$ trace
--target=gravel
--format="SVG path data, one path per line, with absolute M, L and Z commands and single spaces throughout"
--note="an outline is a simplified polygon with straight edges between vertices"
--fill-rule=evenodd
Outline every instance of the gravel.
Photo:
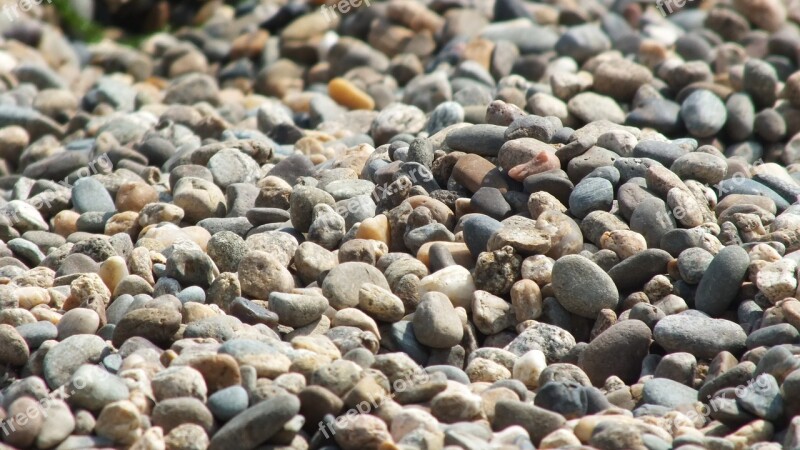
M 602 449 L 797 448 L 800 442 L 800 272 L 800 86 L 796 4 L 772 0 L 743 0 L 665 12 L 654 3 L 537 1 L 305 3 L 250 0 L 239 2 L 100 1 L 10 9 L 15 18 L 0 23 L 0 308 L 0 411 L 11 431 L 0 437 L 9 448 L 251 449 L 592 448 Z M 72 25 L 76 16 L 98 20 L 103 41 L 91 42 Z

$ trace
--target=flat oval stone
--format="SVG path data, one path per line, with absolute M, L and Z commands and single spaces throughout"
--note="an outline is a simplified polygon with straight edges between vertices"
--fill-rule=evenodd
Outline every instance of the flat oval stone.
M 725 197 L 732 194 L 754 195 L 767 197 L 773 201 L 780 212 L 789 207 L 789 204 L 783 197 L 773 190 L 757 181 L 750 179 L 737 177 L 723 180 L 715 187 L 715 191 L 717 192 L 721 200 Z
M 728 168 L 726 161 L 719 157 L 707 153 L 699 152 L 692 152 L 677 158 L 670 167 L 670 170 L 683 179 L 694 179 L 700 182 L 713 185 L 720 182 L 726 175 Z
M 643 140 L 637 144 L 633 151 L 634 158 L 648 158 L 656 161 L 668 167 L 672 165 L 677 159 L 683 156 L 687 153 L 685 149 L 675 143 L 652 140 Z
M 552 195 L 564 205 L 568 204 L 570 195 L 574 187 L 573 183 L 562 170 L 558 169 L 528 176 L 524 181 L 525 192 L 533 193 L 541 191 L 544 191 Z
M 672 260 L 672 256 L 664 250 L 650 248 L 642 252 L 625 259 L 610 269 L 608 273 L 621 293 L 630 292 L 636 290 L 640 290 L 645 283 L 652 279 L 655 275 L 667 273 L 667 264 Z
M 497 156 L 501 148 L 505 141 L 505 133 L 506 127 L 486 124 L 481 124 L 468 127 L 460 128 L 454 130 L 447 134 L 445 139 L 445 143 L 450 149 L 485 156 Z
M 601 178 L 586 178 L 576 185 L 569 198 L 569 202 L 570 212 L 575 216 L 581 219 L 593 211 L 610 211 L 614 197 L 613 186 L 608 180 Z
M 699 284 L 695 299 L 695 308 L 712 316 L 718 316 L 727 310 L 736 297 L 743 281 L 749 265 L 749 256 L 743 248 L 736 246 L 728 246 L 721 250 L 713 259 L 706 270 Z
M 114 201 L 109 193 L 101 183 L 93 178 L 88 177 L 77 180 L 74 185 L 72 191 L 72 200 L 76 210 L 80 213 L 93 211 L 102 212 L 115 212 L 116 208 Z
M 584 257 L 577 255 L 566 255 L 557 260 L 553 267 L 552 276 L 552 286 L 556 297 L 560 304 L 569 311 L 580 316 L 592 319 L 596 318 L 602 309 L 616 309 L 619 295 L 613 279 L 596 264 Z
M 727 118 L 727 112 L 724 104 L 715 94 L 708 90 L 701 89 L 694 92 L 687 97 L 683 102 L 681 106 L 680 114 L 689 133 L 693 136 L 700 138 L 705 138 L 715 135 L 724 125 Z
M 721 351 L 727 351 L 735 355 L 741 353 L 746 347 L 745 343 L 747 336 L 741 326 L 733 322 L 722 319 L 715 319 L 695 314 L 682 313 L 665 317 L 658 322 L 654 329 L 654 337 L 656 342 L 669 352 L 688 352 L 700 359 L 711 359 L 717 356 Z
M 665 202 L 659 198 L 655 197 L 647 197 L 638 204 L 631 215 L 630 222 L 631 230 L 638 232 L 644 236 L 649 248 L 658 248 L 662 237 L 668 232 L 676 228 L 675 219 Z
M 655 378 L 645 381 L 642 392 L 642 401 L 647 404 L 664 406 L 670 408 L 676 408 L 682 405 L 689 405 L 698 401 L 698 391 L 690 387 L 676 381 L 666 378 Z

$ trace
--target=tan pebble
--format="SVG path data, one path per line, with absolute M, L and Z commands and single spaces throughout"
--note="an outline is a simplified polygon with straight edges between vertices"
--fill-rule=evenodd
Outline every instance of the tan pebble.
M 356 238 L 361 239 L 371 239 L 381 241 L 390 247 L 390 227 L 388 217 L 383 214 L 379 214 L 374 217 L 366 219 L 360 224 L 356 234 Z
M 296 355 L 291 363 L 289 371 L 296 373 L 300 373 L 309 379 L 314 372 L 330 363 L 331 359 L 325 356 L 308 351 L 304 352 L 300 352 Z
M 645 65 L 651 68 L 653 68 L 666 59 L 669 53 L 666 47 L 658 41 L 650 39 L 645 39 L 640 43 L 639 50 L 639 60 Z
M 19 160 L 23 150 L 30 144 L 30 137 L 25 128 L 16 125 L 7 126 L 0 129 L 0 157 L 15 164 Z
M 53 220 L 53 231 L 61 236 L 66 238 L 71 234 L 77 231 L 77 221 L 81 214 L 71 210 L 63 210 L 54 216 Z
M 471 382 L 485 382 L 492 383 L 497 381 L 511 378 L 511 373 L 507 368 L 500 364 L 491 360 L 483 358 L 475 358 L 469 363 L 465 369 L 465 372 L 468 376 Z
M 328 160 L 328 159 L 325 155 L 319 154 L 311 154 L 313 155 L 309 155 L 309 160 L 313 163 L 311 164 L 317 165 L 322 163 Z
M 472 207 L 471 203 L 471 199 L 467 198 L 458 198 L 455 202 L 456 217 L 460 218 L 461 217 L 467 214 L 473 213 L 476 211 Z
M 497 388 L 485 390 L 481 394 L 483 411 L 489 421 L 492 422 L 495 416 L 495 407 L 497 403 L 502 400 L 506 400 L 519 401 L 519 397 L 515 392 L 508 388 L 502 387 L 495 387 Z
M 151 203 L 142 207 L 139 213 L 139 224 L 143 227 L 145 227 L 163 222 L 168 222 L 178 225 L 184 216 L 184 211 L 179 207 L 175 205 L 164 203 Z
M 10 432 L 4 434 L 4 442 L 7 444 L 16 448 L 30 448 L 35 440 L 40 431 L 44 421 L 44 415 L 40 413 L 31 414 L 27 411 L 33 411 L 42 412 L 42 407 L 37 401 L 30 397 L 26 396 L 22 396 L 13 401 L 8 409 L 8 417 L 17 418 L 14 428 L 10 428 Z M 24 422 L 18 418 L 25 418 Z
M 141 294 L 146 294 L 150 295 L 154 292 L 152 286 L 142 278 L 136 275 L 128 275 L 119 282 L 113 292 L 113 298 L 119 297 L 121 295 L 128 294 L 134 296 Z
M 146 238 L 153 239 L 160 242 L 163 247 L 158 247 L 154 250 L 159 251 L 166 247 L 172 245 L 177 241 L 183 239 L 191 239 L 184 230 L 172 224 L 162 224 L 160 225 L 152 225 L 144 228 L 139 235 L 139 240 L 142 240 Z
M 195 223 L 203 219 L 213 217 L 224 217 L 227 211 L 225 195 L 219 187 L 212 182 L 204 179 L 193 177 L 186 177 L 180 179 L 173 188 L 173 203 L 184 210 L 185 215 L 184 219 L 191 223 Z
M 749 253 L 750 259 L 751 261 L 760 260 L 768 262 L 775 262 L 780 260 L 781 258 L 780 254 L 771 246 L 767 244 L 759 243 L 752 247 Z
M 70 295 L 64 305 L 64 309 L 67 310 L 77 307 L 85 299 L 93 295 L 98 295 L 106 305 L 110 302 L 111 296 L 111 292 L 105 284 L 99 274 L 92 273 L 83 274 L 71 282 L 70 287 Z
M 150 255 L 150 251 L 142 246 L 134 248 L 129 257 L 127 263 L 129 271 L 132 275 L 136 275 L 142 278 L 152 285 L 156 282 L 152 271 L 153 264 Z
M 50 297 L 48 291 L 40 287 L 30 286 L 28 287 L 23 287 L 17 288 L 16 293 L 15 291 L 19 303 L 19 307 L 29 310 L 34 307 L 41 304 L 50 304 Z
M 296 337 L 315 336 L 325 335 L 330 329 L 331 321 L 325 314 L 317 320 L 303 327 L 294 328 L 293 330 L 285 335 L 286 339 L 290 341 Z M 366 336 L 362 340 L 362 346 L 371 350 L 371 346 L 375 341 L 367 341 Z M 376 347 L 373 351 L 377 351 Z
M 528 201 L 528 209 L 532 219 L 536 219 L 546 210 L 556 210 L 562 213 L 566 213 L 567 209 L 558 199 L 551 194 L 545 191 L 539 191 L 531 194 Z
M 212 236 L 209 231 L 201 227 L 197 226 L 191 226 L 182 229 L 183 232 L 205 252 L 207 247 L 208 242 Z
M 304 137 L 294 143 L 295 149 L 306 155 L 312 155 L 321 154 L 324 152 L 324 148 L 323 143 L 319 140 L 313 137 Z
M 114 291 L 122 279 L 129 275 L 128 269 L 123 258 L 119 256 L 113 256 L 102 263 L 98 271 L 98 274 L 103 281 L 110 292 Z
M 338 77 L 331 80 L 328 84 L 328 90 L 330 97 L 338 103 L 350 109 L 361 109 L 372 110 L 375 106 L 374 100 L 366 93 L 349 81 L 340 77 Z
M 269 33 L 265 30 L 261 29 L 257 29 L 257 30 L 241 35 L 233 40 L 230 52 L 230 56 L 233 60 L 241 58 L 254 58 L 259 57 L 261 52 L 269 37 Z
M 291 340 L 291 344 L 293 348 L 307 350 L 330 359 L 332 361 L 341 358 L 341 353 L 337 347 L 328 339 L 322 336 L 301 336 Z
M 109 439 L 116 443 L 125 444 L 130 444 L 136 441 L 142 435 L 141 422 L 141 415 L 136 405 L 126 399 L 108 404 L 102 410 L 97 419 L 95 430 L 96 434 Z
M 772 437 L 774 433 L 774 427 L 770 422 L 763 420 L 755 420 L 740 428 L 735 432 L 725 437 L 728 440 L 734 443 L 737 448 L 745 448 L 757 442 L 769 441 Z
M 30 312 L 37 321 L 47 321 L 52 323 L 56 325 L 60 322 L 62 315 L 56 311 L 45 305 L 38 305 L 30 310 Z
M 532 280 L 540 286 L 544 286 L 551 282 L 552 271 L 555 260 L 544 255 L 533 255 L 523 260 L 521 270 L 521 274 L 523 278 Z
M 635 423 L 635 419 L 619 415 L 593 415 L 589 416 L 585 416 L 578 421 L 573 430 L 575 435 L 581 442 L 588 443 L 595 429 L 601 422 L 608 421 L 627 423 Z
M 55 308 L 60 309 L 63 305 L 67 298 L 69 294 L 68 289 L 66 292 L 63 290 L 55 288 L 49 288 L 47 289 L 50 299 L 50 304 Z
M 109 236 L 119 233 L 125 233 L 131 236 L 132 241 L 137 239 L 141 228 L 138 221 L 139 213 L 132 211 L 131 211 L 114 214 L 106 223 L 104 233 Z
M 468 42 L 464 50 L 464 59 L 474 61 L 481 65 L 485 69 L 490 69 L 492 54 L 495 46 L 493 42 L 489 40 L 481 38 L 475 38 L 469 42 Z
M 559 448 L 576 446 L 577 447 L 581 446 L 581 442 L 570 430 L 561 428 L 554 431 L 549 434 L 542 439 L 538 447 L 541 449 L 559 449 Z
M 332 326 L 350 326 L 371 332 L 377 336 L 380 340 L 380 334 L 377 325 L 373 319 L 363 312 L 355 308 L 346 308 L 341 310 L 337 311 L 332 322 Z
M 629 230 L 616 230 L 605 232 L 600 239 L 600 248 L 614 251 L 619 257 L 621 261 L 647 249 L 647 243 L 643 235 L 637 232 Z
M 733 3 L 734 8 L 751 22 L 755 24 L 759 28 L 772 32 L 776 31 L 783 26 L 786 21 L 787 15 L 786 3 L 779 0 L 735 0 Z M 794 7 L 798 6 L 795 3 Z
M 512 306 L 514 310 L 516 319 L 519 323 L 526 320 L 536 320 L 542 315 L 543 309 L 543 304 L 542 295 L 539 287 L 534 281 L 527 279 L 516 281 L 511 289 L 511 294 Z
M 53 286 L 55 275 L 55 271 L 46 267 L 41 266 L 29 270 L 23 274 L 12 279 L 13 283 L 18 286 L 36 286 L 46 288 Z
M 165 448 L 163 429 L 160 427 L 156 426 L 146 429 L 142 435 L 128 450 L 161 450 Z
M 400 320 L 405 314 L 404 305 L 401 299 L 389 291 L 370 283 L 366 283 L 360 287 L 359 294 L 359 308 L 366 312 L 372 317 L 378 320 L 386 322 L 395 322 Z
M 117 210 L 121 212 L 130 211 L 137 212 L 141 211 L 144 206 L 158 201 L 158 194 L 155 188 L 143 182 L 126 182 L 122 184 L 117 192 L 115 203 Z
M 10 308 L 8 309 L 0 310 L 0 324 L 7 324 L 16 327 L 24 324 L 37 322 L 36 317 L 30 311 L 20 308 Z
M 216 354 L 212 355 L 199 355 L 191 358 L 188 365 L 201 373 L 206 383 L 209 393 L 234 385 L 239 385 L 241 382 L 241 376 L 238 364 L 232 356 L 225 354 Z
M 192 423 L 185 423 L 170 430 L 165 439 L 166 450 L 204 450 L 208 448 L 209 444 L 209 439 L 205 430 L 199 425 Z
M 800 301 L 793 299 L 786 299 L 778 302 L 783 314 L 784 320 L 796 328 L 800 329 Z
M 319 94 L 310 92 L 297 92 L 295 93 L 291 93 L 282 99 L 282 102 L 294 112 L 297 113 L 309 113 L 311 110 L 311 101 Z
M 81 334 L 94 334 L 100 326 L 100 319 L 97 313 L 91 309 L 83 308 L 74 308 L 63 315 L 57 325 L 58 329 L 58 339 L 62 340 L 74 335 Z
M 182 309 L 182 323 L 186 324 L 198 321 L 199 320 L 219 315 L 219 313 L 212 308 L 210 306 L 194 302 L 187 302 Z

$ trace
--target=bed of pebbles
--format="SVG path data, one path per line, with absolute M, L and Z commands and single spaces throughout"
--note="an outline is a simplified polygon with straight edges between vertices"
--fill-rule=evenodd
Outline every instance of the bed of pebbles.
M 191 26 L 151 35 L 135 49 L 108 40 L 94 44 L 71 42 L 43 16 L 0 21 L 0 419 L 1 449 L 251 449 L 435 450 L 444 449 L 800 449 L 800 3 L 796 0 L 740 0 L 712 2 L 662 18 L 655 3 L 595 1 L 447 0 L 338 3 L 336 8 L 266 1 L 196 3 Z

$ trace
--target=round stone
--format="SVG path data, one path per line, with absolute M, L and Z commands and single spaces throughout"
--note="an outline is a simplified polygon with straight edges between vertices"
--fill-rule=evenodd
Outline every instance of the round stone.
M 322 284 L 322 293 L 328 300 L 331 306 L 336 309 L 340 309 L 357 306 L 359 303 L 359 293 L 361 286 L 367 283 L 370 283 L 384 289 L 391 290 L 383 274 L 376 268 L 365 263 L 359 262 L 347 262 L 334 267 L 327 275 Z
M 443 294 L 436 292 L 424 294 L 413 317 L 414 333 L 419 342 L 432 348 L 450 348 L 459 343 L 463 336 L 463 326 L 449 298 Z
M 564 308 L 573 313 L 583 317 L 594 319 L 602 309 L 616 309 L 620 297 L 612 278 L 596 264 L 582 256 L 574 255 L 567 255 L 554 262 L 552 273 L 552 287 L 557 300 Z M 576 280 L 582 280 L 578 284 Z
M 692 136 L 700 138 L 705 138 L 715 135 L 725 124 L 727 113 L 724 103 L 715 94 L 710 91 L 701 89 L 694 92 L 685 99 L 681 105 L 680 113 L 686 127 Z

